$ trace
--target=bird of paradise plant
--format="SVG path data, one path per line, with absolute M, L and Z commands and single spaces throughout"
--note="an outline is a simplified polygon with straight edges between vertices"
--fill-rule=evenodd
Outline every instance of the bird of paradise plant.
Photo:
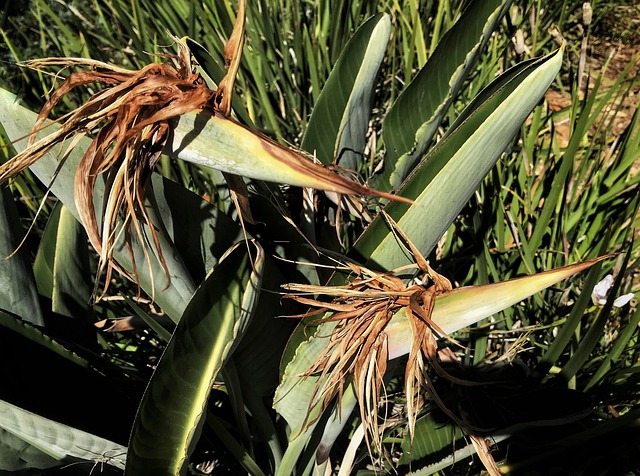
M 564 50 L 524 62 L 500 75 L 468 105 L 434 147 L 429 147 L 447 109 L 500 20 L 509 7 L 509 0 L 478 1 L 468 8 L 434 52 L 431 65 L 447 56 L 443 69 L 424 68 L 388 112 L 383 124 L 386 153 L 383 171 L 369 188 L 338 173 L 341 158 L 348 156 L 357 170 L 362 164 L 371 99 L 392 26 L 388 15 L 375 15 L 356 32 L 320 96 L 302 143 L 306 153 L 281 145 L 232 118 L 232 96 L 244 40 L 245 2 L 240 0 L 235 26 L 225 49 L 227 73 L 213 90 L 199 69 L 211 59 L 192 42 L 175 39 L 179 54 L 162 56 L 174 64 L 154 63 L 136 72 L 85 59 L 47 59 L 28 63 L 32 67 L 86 67 L 65 79 L 37 116 L 16 104 L 11 95 L 2 93 L 4 108 L 0 119 L 20 153 L 0 167 L 0 181 L 6 181 L 29 166 L 82 224 L 99 258 L 98 272 L 107 278 L 99 294 L 106 295 L 114 270 L 121 271 L 151 296 L 175 325 L 171 336 L 156 326 L 168 342 L 141 401 L 127 450 L 125 474 L 185 474 L 203 427 L 228 435 L 206 406 L 213 387 L 222 378 L 240 426 L 248 428 L 246 406 L 268 448 L 267 464 L 258 465 L 253 439 L 228 446 L 246 470 L 253 474 L 304 474 L 327 467 L 332 446 L 358 402 L 366 446 L 371 454 L 384 454 L 381 409 L 389 360 L 409 355 L 403 372 L 407 424 L 412 436 L 423 405 L 423 390 L 456 422 L 465 426 L 483 463 L 492 475 L 499 471 L 483 439 L 440 399 L 431 382 L 431 370 L 462 386 L 470 383 L 446 372 L 438 357 L 438 344 L 457 331 L 598 263 L 597 259 L 494 285 L 456 289 L 426 261 L 436 244 L 557 75 Z M 288 184 L 303 188 L 307 198 L 313 189 L 355 197 L 361 211 L 367 208 L 360 196 L 376 197 L 376 206 L 360 216 L 375 215 L 346 257 L 337 249 L 326 253 L 339 258 L 341 272 L 321 283 L 316 269 L 302 271 L 302 259 L 323 254 L 316 237 L 296 225 L 279 190 L 262 181 Z M 162 153 L 223 171 L 240 221 L 235 222 L 190 193 L 151 173 Z M 91 83 L 104 86 L 83 105 L 52 125 L 45 120 L 65 93 Z M 295 315 L 303 320 L 294 332 L 279 319 L 278 295 L 270 293 L 283 284 L 289 298 L 308 309 Z M 258 349 L 282 359 L 278 375 L 267 378 L 261 370 L 236 371 L 257 358 Z M 197 235 L 197 249 L 187 246 L 179 222 L 191 213 L 198 219 L 189 232 Z M 272 412 L 287 423 L 287 437 L 281 441 Z M 428 92 L 431 100 L 422 108 L 406 109 Z M 312 223 L 319 211 L 312 202 L 306 212 Z M 295 263 L 288 276 L 277 260 Z M 359 211 L 334 199 L 340 212 Z M 279 334 L 271 346 L 264 336 Z M 345 65 L 350 59 L 357 67 L 355 73 Z M 16 307 L 4 310 L 24 317 Z M 26 147 L 17 139 L 29 136 Z

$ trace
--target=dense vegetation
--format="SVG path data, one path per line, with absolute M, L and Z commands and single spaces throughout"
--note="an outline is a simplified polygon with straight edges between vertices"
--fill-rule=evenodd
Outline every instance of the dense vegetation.
M 162 154 L 156 167 L 147 204 L 162 239 L 143 260 L 144 238 L 133 244 L 139 267 L 135 274 L 126 248 L 120 245 L 114 256 L 133 281 L 115 272 L 107 281 L 73 206 L 73 171 L 62 169 L 50 196 L 40 180 L 54 175 L 56 160 L 16 176 L 1 190 L 0 253 L 10 255 L 30 231 L 15 257 L 0 263 L 0 401 L 0 474 L 85 474 L 98 471 L 133 474 L 174 463 L 189 473 L 309 474 L 327 469 L 337 474 L 410 473 L 477 474 L 484 468 L 468 435 L 487 439 L 502 472 L 586 470 L 599 474 L 637 472 L 640 373 L 637 301 L 617 307 L 614 298 L 638 291 L 638 227 L 640 124 L 636 110 L 638 54 L 637 5 L 599 2 L 586 12 L 581 2 L 496 1 L 410 0 L 401 2 L 262 0 L 248 3 L 246 35 L 233 106 L 236 120 L 286 146 L 303 150 L 361 183 L 416 200 L 413 206 L 393 201 L 383 209 L 410 236 L 406 237 L 379 213 L 387 201 L 351 200 L 262 180 L 250 174 L 252 156 L 245 167 L 251 215 L 244 227 L 221 171 Z M 333 397 L 316 406 L 315 373 L 298 385 L 311 363 L 300 359 L 322 353 L 327 324 L 310 340 L 317 323 L 279 316 L 302 314 L 325 297 L 314 287 L 307 301 L 282 299 L 282 284 L 355 286 L 354 275 L 392 271 L 419 259 L 407 242 L 414 244 L 438 272 L 431 275 L 435 295 L 448 296 L 436 277 L 442 274 L 456 288 L 502 282 L 610 254 L 616 255 L 561 283 L 537 285 L 541 292 L 494 287 L 460 299 L 471 320 L 444 329 L 456 340 L 440 339 L 435 360 L 452 376 L 481 385 L 464 386 L 435 373 L 422 393 L 413 438 L 407 429 L 406 349 L 390 361 L 377 407 L 380 442 L 365 423 L 368 413 L 354 410 L 347 374 L 340 416 Z M 28 69 L 15 63 L 43 57 L 84 57 L 135 70 L 176 52 L 171 35 L 185 38 L 208 81 L 219 82 L 224 73 L 224 46 L 236 20 L 236 2 L 142 1 L 105 0 L 92 2 L 29 0 L 28 8 L 5 2 L 0 87 L 16 95 L 26 110 L 3 106 L 3 162 L 24 149 L 26 141 L 8 142 L 28 133 L 34 117 L 61 81 L 56 69 Z M 178 388 L 182 378 L 207 388 L 176 399 L 142 397 L 155 369 L 153 388 Z M 67 93 L 51 115 L 58 118 L 87 101 L 97 90 L 91 85 Z M 614 278 L 601 303 L 591 292 L 609 273 Z M 511 294 L 514 300 L 480 317 L 478 309 Z M 206 416 L 188 428 L 179 414 L 201 412 Z M 399 274 L 408 287 L 425 266 Z M 87 141 L 80 143 L 67 163 L 79 161 Z M 504 107 L 521 121 L 494 118 Z M 380 289 L 391 286 L 376 273 L 372 279 Z M 217 358 L 218 368 L 206 375 L 203 368 Z M 234 307 L 243 308 L 230 322 L 224 320 Z M 352 116 L 355 134 L 344 133 Z M 190 457 L 170 456 L 175 447 Z M 154 261 L 155 272 L 144 269 L 147 260 Z M 20 430 L 37 427 L 36 437 Z

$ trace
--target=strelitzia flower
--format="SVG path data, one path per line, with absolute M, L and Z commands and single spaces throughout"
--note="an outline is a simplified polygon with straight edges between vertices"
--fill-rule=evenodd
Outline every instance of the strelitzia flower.
M 609 291 L 614 282 L 614 278 L 610 273 L 606 277 L 595 285 L 591 295 L 594 305 L 599 306 L 606 304 Z M 636 295 L 633 293 L 629 293 L 618 297 L 614 300 L 613 305 L 615 307 L 622 307 L 629 303 L 630 301 Z

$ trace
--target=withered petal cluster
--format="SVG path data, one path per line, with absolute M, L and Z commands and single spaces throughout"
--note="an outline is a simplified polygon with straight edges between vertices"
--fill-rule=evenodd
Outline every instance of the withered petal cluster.
M 423 389 L 444 412 L 459 424 L 472 429 L 447 408 L 434 389 L 428 373 L 430 368 L 453 383 L 468 385 L 473 383 L 451 375 L 443 369 L 438 360 L 438 339 L 452 340 L 431 318 L 437 296 L 452 289 L 451 283 L 433 269 L 394 220 L 383 211 L 383 216 L 399 239 L 405 243 L 415 260 L 413 267 L 424 274 L 424 282 L 420 284 L 407 284 L 393 272 L 378 273 L 351 262 L 344 263 L 344 267 L 351 270 L 356 277 L 341 286 L 319 286 L 299 284 L 288 284 L 283 287 L 292 292 L 286 296 L 312 308 L 306 313 L 295 317 L 306 317 L 311 324 L 333 323 L 326 346 L 309 369 L 301 377 L 318 376 L 317 382 L 308 412 L 319 403 L 324 410 L 335 398 L 342 399 L 345 383 L 354 382 L 367 443 L 370 453 L 382 454 L 382 434 L 378 412 L 384 391 L 384 376 L 387 369 L 388 353 L 388 336 L 385 329 L 394 315 L 403 310 L 410 324 L 413 336 L 405 371 L 405 391 L 409 432 L 413 437 L 417 416 L 425 403 L 420 394 Z M 311 294 L 331 298 L 330 302 L 304 296 Z M 322 313 L 326 316 L 313 319 Z
M 382 447 L 382 435 L 380 431 L 378 410 L 384 388 L 383 378 L 387 369 L 388 353 L 388 338 L 385 328 L 394 315 L 404 309 L 413 329 L 413 339 L 405 373 L 405 389 L 410 430 L 413 435 L 416 417 L 421 407 L 419 395 L 421 387 L 434 395 L 425 367 L 425 360 L 441 374 L 451 378 L 440 366 L 437 359 L 437 337 L 449 337 L 430 319 L 436 295 L 451 290 L 450 282 L 433 271 L 425 261 L 423 270 L 430 276 L 430 286 L 414 284 L 410 286 L 392 273 L 377 273 L 351 263 L 350 268 L 359 276 L 342 286 L 315 286 L 296 284 L 285 285 L 286 289 L 294 292 L 285 296 L 313 308 L 302 316 L 307 318 L 327 313 L 326 316 L 311 320 L 311 324 L 334 323 L 333 329 L 329 335 L 327 344 L 314 363 L 304 374 L 303 378 L 314 375 L 319 377 L 309 409 L 319 403 L 326 409 L 335 397 L 342 399 L 345 384 L 354 381 L 367 442 L 370 448 L 380 454 Z M 316 294 L 332 297 L 330 302 L 309 298 L 304 294 Z
M 11 160 L 0 166 L 0 183 L 17 174 L 37 161 L 59 144 L 70 139 L 59 161 L 64 162 L 73 148 L 82 137 L 93 133 L 93 139 L 79 163 L 74 180 L 74 196 L 77 209 L 90 241 L 100 256 L 98 276 L 105 275 L 104 293 L 109 284 L 113 269 L 120 269 L 113 258 L 114 250 L 121 237 L 131 253 L 131 232 L 144 244 L 147 236 L 151 237 L 159 260 L 169 281 L 169 274 L 159 243 L 158 232 L 152 224 L 143 202 L 145 189 L 149 186 L 150 175 L 169 137 L 170 121 L 177 116 L 207 107 L 215 98 L 216 92 L 208 88 L 202 77 L 195 72 L 188 49 L 184 43 L 176 39 L 179 55 L 161 55 L 174 63 L 153 63 L 136 72 L 91 60 L 72 58 L 51 58 L 33 61 L 27 64 L 31 68 L 60 67 L 88 67 L 89 69 L 71 73 L 53 93 L 40 112 L 29 139 L 28 146 Z M 36 139 L 50 113 L 63 97 L 74 89 L 89 84 L 104 86 L 85 103 L 64 117 L 60 128 L 40 140 Z M 106 187 L 100 219 L 96 215 L 94 204 L 94 190 L 96 182 L 104 173 Z M 135 260 L 131 254 L 134 277 L 137 283 L 137 270 Z M 143 246 L 146 261 L 149 262 L 148 248 Z

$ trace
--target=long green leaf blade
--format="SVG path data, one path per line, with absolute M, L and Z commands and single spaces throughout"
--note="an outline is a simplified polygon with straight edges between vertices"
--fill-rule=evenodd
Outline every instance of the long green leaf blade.
M 189 454 L 196 442 L 212 384 L 229 354 L 244 332 L 253 311 L 259 290 L 263 264 L 262 250 L 256 244 L 249 244 L 253 257 L 248 256 L 246 245 L 240 243 L 220 262 L 195 293 L 177 327 L 149 384 L 135 421 L 129 447 L 126 474 L 131 475 L 145 474 L 168 475 L 186 474 Z
M 391 197 L 381 192 L 377 192 L 360 185 L 306 158 L 294 151 L 278 144 L 267 137 L 253 131 L 232 120 L 208 111 L 186 113 L 177 119 L 172 134 L 172 139 L 164 151 L 169 155 L 193 163 L 225 172 L 255 179 L 347 194 L 356 194 Z
M 69 350 L 46 334 L 39 328 L 30 323 L 17 318 L 15 315 L 0 310 L 0 326 L 10 330 L 39 345 L 44 347 L 70 361 L 83 367 L 89 368 L 90 364 L 86 359 Z
M 519 302 L 528 297 L 578 273 L 609 257 L 605 256 L 524 277 L 487 285 L 458 288 L 438 296 L 432 316 L 433 321 L 438 324 L 444 332 L 451 333 L 480 321 L 497 313 Z M 389 358 L 391 359 L 408 353 L 412 337 L 410 328 L 405 316 L 400 313 L 388 324 L 389 346 Z
M 371 109 L 372 96 L 375 88 L 375 82 L 389 39 L 391 28 L 390 17 L 385 14 L 377 14 L 360 27 L 345 47 L 324 86 L 311 116 L 300 147 L 314 155 L 324 164 L 329 164 L 336 160 L 341 167 L 353 170 L 358 170 L 364 148 Z
M 486 0 L 471 3 L 457 22 L 443 37 L 427 62 L 418 74 L 402 92 L 387 114 L 383 124 L 383 139 L 386 147 L 385 168 L 379 187 L 385 190 L 397 188 L 417 161 L 423 157 L 446 111 L 459 92 L 463 83 L 511 2 L 511 0 Z
M 77 220 L 62 203 L 58 202 L 42 237 L 34 265 L 34 270 L 39 290 L 43 289 L 52 302 L 51 310 L 56 313 L 70 317 L 84 317 L 91 321 L 92 311 L 90 305 L 92 289 L 91 282 L 91 275 L 86 235 L 81 225 Z
M 4 401 L 0 400 L 0 428 L 8 432 L 11 436 L 23 441 L 22 448 L 13 448 L 21 451 L 25 450 L 25 443 L 33 450 L 25 452 L 34 459 L 33 463 L 41 463 L 45 462 L 49 465 L 53 465 L 53 460 L 62 462 L 71 458 L 78 458 L 86 461 L 99 462 L 105 461 L 120 469 L 124 469 L 124 461 L 127 448 L 103 438 L 40 416 Z M 1 454 L 0 459 L 2 463 L 1 469 L 6 469 L 5 464 L 18 464 L 10 460 L 17 456 Z
M 544 58 L 525 63 L 508 71 L 485 90 L 462 114 L 450 131 L 419 165 L 399 191 L 400 195 L 415 200 L 413 205 L 390 203 L 386 210 L 424 256 L 428 256 L 431 251 L 517 132 L 527 116 L 540 99 L 557 74 L 562 62 L 562 49 Z M 388 270 L 408 264 L 409 260 L 405 252 L 397 243 L 396 237 L 389 230 L 383 218 L 378 216 L 355 245 L 355 256 L 368 259 L 369 267 L 377 267 Z

